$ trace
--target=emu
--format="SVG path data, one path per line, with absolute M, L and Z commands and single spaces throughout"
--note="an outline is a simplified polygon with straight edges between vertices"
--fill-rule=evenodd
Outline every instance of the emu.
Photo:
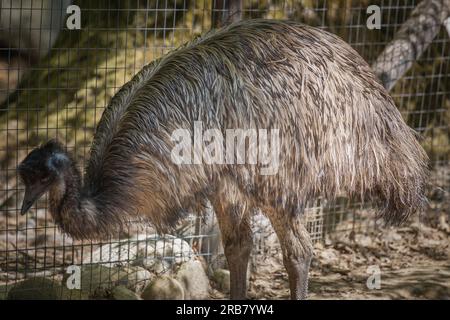
M 307 297 L 308 272 L 312 255 L 312 244 L 301 218 L 305 202 L 316 197 L 331 199 L 341 195 L 373 200 L 379 214 L 388 223 L 400 223 L 425 207 L 424 189 L 427 173 L 428 159 L 414 132 L 403 120 L 392 99 L 363 59 L 339 37 L 319 29 L 293 22 L 268 20 L 251 20 L 236 23 L 198 38 L 146 66 L 112 98 L 98 125 L 83 180 L 74 160 L 61 144 L 53 140 L 33 150 L 18 167 L 19 174 L 25 185 L 25 193 L 21 213 L 25 214 L 35 201 L 49 191 L 49 209 L 53 218 L 62 231 L 77 239 L 94 239 L 117 234 L 131 219 L 154 225 L 159 232 L 170 232 L 187 208 L 200 208 L 206 199 L 210 200 L 217 216 L 231 277 L 231 299 L 245 298 L 247 265 L 252 245 L 252 237 L 249 219 L 258 207 L 268 216 L 279 239 L 290 284 L 291 298 L 302 299 Z M 202 121 L 204 127 L 218 129 L 223 133 L 228 129 L 278 129 L 280 133 L 280 162 L 277 174 L 263 175 L 259 164 L 188 165 L 171 162 L 171 151 L 176 143 L 170 138 L 173 131 L 182 128 L 192 132 L 194 121 Z

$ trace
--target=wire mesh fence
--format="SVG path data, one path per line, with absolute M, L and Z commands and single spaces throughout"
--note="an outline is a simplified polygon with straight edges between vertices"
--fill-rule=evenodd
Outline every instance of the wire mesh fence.
M 49 200 L 45 197 L 35 205 L 29 215 L 21 216 L 18 209 L 24 190 L 18 180 L 16 167 L 29 151 L 44 141 L 54 137 L 65 143 L 83 169 L 87 158 L 93 133 L 105 107 L 117 90 L 145 65 L 184 43 L 208 31 L 222 19 L 224 23 L 237 17 L 229 14 L 233 7 L 225 0 L 137 0 L 133 1 L 117 0 L 72 1 L 20 0 L 15 1 L 1 0 L 0 17 L 0 159 L 1 163 L 0 192 L 0 294 L 22 279 L 41 276 L 59 281 L 66 277 L 67 267 L 73 265 L 103 268 L 83 270 L 97 277 L 97 283 L 133 282 L 145 283 L 156 275 L 169 272 L 193 256 L 201 256 L 211 264 L 221 252 L 213 215 L 201 220 L 194 214 L 182 222 L 174 235 L 159 235 L 150 227 L 131 227 L 115 237 L 101 242 L 75 241 L 58 230 L 47 210 Z M 406 0 L 350 1 L 302 0 L 243 0 L 239 18 L 291 19 L 319 27 L 338 35 L 348 42 L 370 63 L 375 60 L 420 1 Z M 420 58 L 390 92 L 408 124 L 423 135 L 422 143 L 431 158 L 433 191 L 430 199 L 441 203 L 450 187 L 448 155 L 450 151 L 449 132 L 449 76 L 450 70 L 449 39 L 444 27 Z M 370 205 L 339 198 L 331 203 L 319 201 L 308 206 L 306 217 L 308 228 L 314 241 L 320 241 L 328 234 L 350 228 L 373 227 L 376 223 L 370 216 Z M 381 29 L 368 29 L 367 24 L 367 8 L 370 4 L 381 7 Z M 255 253 L 264 254 L 264 239 L 272 232 L 259 220 L 255 220 L 257 243 Z M 80 29 L 68 29 L 67 20 L 78 11 L 66 11 L 71 4 L 80 7 Z M 72 298 L 85 292 L 66 291 L 63 287 L 59 297 Z M 92 295 L 92 285 L 87 291 Z

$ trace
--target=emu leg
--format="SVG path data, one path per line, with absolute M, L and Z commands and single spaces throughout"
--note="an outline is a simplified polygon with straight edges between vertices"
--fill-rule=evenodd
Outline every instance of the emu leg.
M 306 299 L 308 288 L 308 274 L 313 251 L 312 243 L 306 229 L 301 222 L 299 217 L 288 212 L 280 212 L 276 210 L 265 210 L 276 233 L 280 243 L 283 255 L 283 261 L 289 277 L 289 283 L 290 287 L 291 299 Z
M 230 272 L 230 298 L 234 300 L 246 298 L 247 286 L 247 275 L 248 263 L 252 247 L 252 236 L 248 218 L 244 218 L 239 221 L 232 218 L 240 215 L 235 211 L 243 210 L 238 206 L 233 206 L 235 207 L 216 211 L 219 226 L 221 233 L 224 250 Z

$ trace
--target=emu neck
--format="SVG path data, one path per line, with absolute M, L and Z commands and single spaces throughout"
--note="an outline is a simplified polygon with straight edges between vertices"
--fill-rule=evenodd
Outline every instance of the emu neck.
M 108 215 L 100 213 L 93 199 L 87 195 L 82 189 L 81 176 L 75 164 L 73 162 L 63 173 L 59 181 L 53 185 L 49 191 L 50 197 L 50 211 L 56 223 L 62 231 L 68 234 L 75 239 L 87 239 L 91 240 L 104 238 L 115 232 L 121 228 L 120 222 L 113 219 L 108 219 Z
M 62 173 L 62 177 L 51 188 L 49 193 L 50 205 L 50 211 L 54 217 L 55 221 L 59 224 L 64 222 L 64 217 L 68 216 L 70 212 L 75 210 L 80 207 L 81 187 L 81 179 L 80 174 L 75 165 L 76 164 L 72 164 Z
M 92 210 L 94 207 L 89 199 L 85 198 L 82 194 L 81 176 L 75 164 L 73 163 L 62 173 L 62 177 L 51 188 L 49 193 L 50 207 L 50 211 L 57 225 L 65 232 L 76 239 L 88 239 L 96 238 L 98 234 L 98 217 L 96 214 L 96 210 Z

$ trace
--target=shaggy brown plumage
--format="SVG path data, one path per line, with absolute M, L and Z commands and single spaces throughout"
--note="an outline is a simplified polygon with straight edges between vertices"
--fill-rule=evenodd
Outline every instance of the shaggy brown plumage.
M 32 186 L 33 176 L 52 175 L 51 182 L 34 193 L 36 197 L 50 189 L 51 212 L 61 229 L 76 238 L 93 238 L 115 233 L 130 219 L 143 219 L 165 232 L 176 224 L 185 208 L 194 207 L 205 198 L 210 199 L 219 218 L 232 278 L 232 297 L 242 297 L 251 236 L 248 226 L 248 218 L 254 207 L 264 208 L 280 238 L 294 298 L 305 298 L 307 273 L 312 245 L 297 218 L 307 200 L 320 196 L 330 199 L 338 195 L 345 195 L 376 199 L 382 216 L 389 222 L 401 222 L 425 205 L 424 186 L 427 173 L 427 156 L 417 141 L 414 132 L 404 122 L 392 99 L 377 79 L 366 62 L 347 44 L 336 36 L 322 30 L 292 22 L 251 20 L 233 24 L 223 29 L 209 33 L 172 52 L 147 66 L 118 92 L 107 107 L 98 126 L 83 184 L 72 160 L 58 143 L 51 142 L 33 151 L 20 166 L 20 172 L 26 184 Z M 225 134 L 227 128 L 280 129 L 280 165 L 277 175 L 260 175 L 260 165 L 178 165 L 172 162 L 170 155 L 174 142 L 169 138 L 175 129 L 184 128 L 193 131 L 193 122 L 201 120 L 205 128 L 217 128 Z

